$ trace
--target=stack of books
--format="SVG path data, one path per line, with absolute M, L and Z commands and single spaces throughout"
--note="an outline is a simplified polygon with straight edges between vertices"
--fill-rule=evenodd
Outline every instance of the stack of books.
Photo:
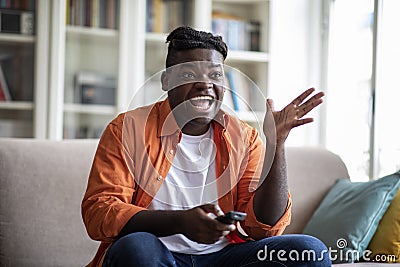
M 66 24 L 71 25 L 89 27 L 114 29 L 118 28 L 118 20 L 119 0 L 66 0 Z
M 0 66 L 0 101 L 11 101 L 12 99 L 9 89 L 7 81 L 5 76 L 1 64 Z
M 146 32 L 163 33 L 167 33 L 171 31 L 175 28 L 179 26 L 186 25 L 190 25 L 190 20 L 192 16 L 192 1 L 188 0 L 147 0 L 146 13 Z
M 247 21 L 237 16 L 225 13 L 219 12 L 213 12 L 212 19 L 212 31 L 216 34 L 222 36 L 224 40 L 227 44 L 229 49 L 232 50 L 257 51 L 260 51 L 260 21 Z

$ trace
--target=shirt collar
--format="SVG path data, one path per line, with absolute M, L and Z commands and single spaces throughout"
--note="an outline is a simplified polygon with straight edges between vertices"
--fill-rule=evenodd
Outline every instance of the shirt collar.
M 169 104 L 168 98 L 167 98 L 161 102 L 160 101 L 159 109 L 155 110 L 157 112 L 160 119 L 160 123 L 157 129 L 157 137 L 172 135 L 176 133 L 181 131 L 175 120 Z M 215 117 L 212 122 L 214 125 L 217 123 L 221 125 L 224 130 L 229 120 L 229 117 L 227 113 L 220 109 Z

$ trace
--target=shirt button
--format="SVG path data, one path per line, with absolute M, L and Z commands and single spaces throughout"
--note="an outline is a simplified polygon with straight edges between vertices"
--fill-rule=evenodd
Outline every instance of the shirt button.
M 174 150 L 172 148 L 169 152 L 171 155 L 174 154 Z
M 158 181 L 161 181 L 162 179 L 161 175 L 160 177 L 159 175 L 157 178 Z

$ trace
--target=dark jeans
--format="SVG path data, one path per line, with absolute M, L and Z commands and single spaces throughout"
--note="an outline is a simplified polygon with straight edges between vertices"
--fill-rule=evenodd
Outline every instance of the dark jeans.
M 169 251 L 163 243 L 155 236 L 149 233 L 141 232 L 137 232 L 123 237 L 115 242 L 108 251 L 104 260 L 103 267 L 116 267 L 121 266 L 125 267 L 136 266 L 153 267 L 168 266 L 181 267 L 194 266 L 199 267 L 204 266 L 211 267 L 218 266 L 237 267 L 246 266 L 250 267 L 261 266 L 305 266 L 309 267 L 314 266 L 331 266 L 329 252 L 325 245 L 319 240 L 313 237 L 304 235 L 285 235 L 266 238 L 261 240 L 229 245 L 219 251 L 209 254 L 197 255 L 183 254 Z

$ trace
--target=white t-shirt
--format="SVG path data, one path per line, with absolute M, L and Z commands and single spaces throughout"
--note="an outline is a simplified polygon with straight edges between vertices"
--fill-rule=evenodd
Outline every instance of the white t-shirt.
M 182 133 L 182 138 L 180 143 L 178 144 L 176 154 L 166 178 L 156 195 L 149 206 L 149 210 L 184 210 L 208 203 L 218 204 L 218 198 L 215 169 L 215 162 L 216 148 L 212 139 L 213 131 L 211 126 L 205 134 L 198 136 L 191 136 Z M 180 233 L 175 235 L 160 238 L 170 251 L 189 254 L 203 254 L 215 252 L 230 244 L 226 237 L 213 244 L 202 244 L 192 241 Z

